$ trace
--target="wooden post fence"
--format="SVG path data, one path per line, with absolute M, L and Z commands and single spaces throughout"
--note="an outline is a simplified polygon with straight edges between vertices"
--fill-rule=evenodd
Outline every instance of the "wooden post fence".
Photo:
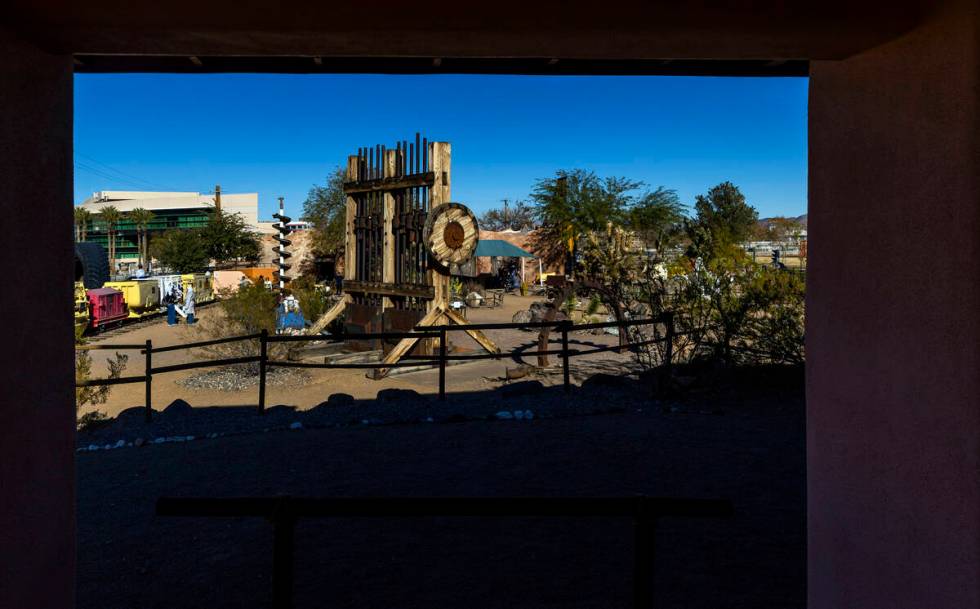
M 364 497 L 301 498 L 297 497 L 180 498 L 162 497 L 157 500 L 156 515 L 172 517 L 264 517 L 273 524 L 273 549 L 272 606 L 276 609 L 291 609 L 293 601 L 295 524 L 301 518 L 416 518 L 449 517 L 514 518 L 538 517 L 553 518 L 578 517 L 632 518 L 633 524 L 634 563 L 633 596 L 634 609 L 651 609 L 654 605 L 655 533 L 658 520 L 662 518 L 729 518 L 734 514 L 731 501 L 719 499 L 659 498 L 642 496 L 633 498 L 567 497 Z
M 152 422 L 152 370 L 152 341 L 148 339 L 145 343 L 145 421 L 148 423 Z
M 304 362 L 269 360 L 268 348 L 269 342 L 295 342 L 325 339 L 321 336 L 269 336 L 267 329 L 255 334 L 154 348 L 150 339 L 143 344 L 97 345 L 82 345 L 78 350 L 140 349 L 146 355 L 144 375 L 109 379 L 95 379 L 77 382 L 76 387 L 112 385 L 145 382 L 145 420 L 152 423 L 152 375 L 208 367 L 259 363 L 258 411 L 259 415 L 265 414 L 267 373 L 270 366 L 336 369 L 367 369 L 392 368 L 413 365 L 409 363 L 319 364 Z M 576 328 L 587 330 L 618 326 L 621 334 L 629 326 L 665 323 L 665 337 L 632 343 L 633 348 L 666 341 L 662 371 L 666 383 L 672 371 L 673 343 L 676 336 L 673 313 L 668 312 L 655 319 L 632 320 L 574 325 L 570 320 L 524 323 L 492 323 L 461 326 L 428 326 L 428 332 L 390 333 L 375 333 L 332 336 L 327 340 L 346 340 L 352 338 L 408 338 L 416 340 L 439 340 L 438 356 L 407 356 L 407 359 L 423 359 L 427 364 L 438 364 L 439 400 L 446 400 L 446 370 L 449 360 L 462 360 L 497 359 L 503 355 L 499 352 L 475 355 L 448 355 L 448 332 L 493 329 L 540 329 L 538 359 L 546 359 L 548 354 L 560 354 L 563 366 L 563 385 L 565 392 L 571 392 L 570 362 L 573 357 L 622 349 L 619 345 L 606 346 L 583 350 L 569 348 L 569 332 Z M 153 368 L 153 352 L 165 352 L 240 341 L 251 341 L 260 340 L 260 355 L 181 363 Z M 558 328 L 561 333 L 561 350 L 548 350 L 547 333 L 553 328 Z M 512 355 L 523 354 L 516 350 Z
M 267 359 L 267 349 L 268 331 L 262 328 L 260 336 L 260 348 L 259 371 L 260 375 L 259 382 L 258 411 L 261 416 L 265 411 L 266 377 Z
M 447 332 L 445 328 L 440 328 L 439 364 L 439 400 L 445 400 L 446 363 L 447 347 Z
M 570 375 L 570 366 L 569 368 L 570 359 L 568 343 L 568 333 L 570 322 L 569 320 L 565 320 L 560 323 L 562 346 L 562 352 L 561 354 L 563 366 L 563 383 L 565 392 L 568 393 L 571 391 Z

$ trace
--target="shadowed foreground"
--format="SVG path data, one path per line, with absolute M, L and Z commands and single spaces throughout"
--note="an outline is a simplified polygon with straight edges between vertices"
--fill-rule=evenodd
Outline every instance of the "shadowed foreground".
M 636 385 L 609 389 L 602 399 L 630 404 L 624 413 L 548 419 L 372 426 L 283 431 L 79 454 L 79 607 L 222 607 L 269 606 L 272 527 L 260 519 L 163 518 L 153 515 L 158 496 L 239 496 L 288 494 L 296 496 L 618 496 L 647 495 L 729 498 L 737 513 L 731 521 L 662 520 L 658 530 L 656 580 L 658 607 L 803 607 L 805 603 L 804 435 L 802 389 L 795 387 L 766 391 L 732 389 L 670 403 L 636 400 Z M 296 607 L 629 607 L 631 600 L 632 554 L 631 523 L 624 519 L 501 519 L 436 518 L 417 520 L 307 520 L 297 526 Z M 578 399 L 597 400 L 595 395 L 575 394 Z

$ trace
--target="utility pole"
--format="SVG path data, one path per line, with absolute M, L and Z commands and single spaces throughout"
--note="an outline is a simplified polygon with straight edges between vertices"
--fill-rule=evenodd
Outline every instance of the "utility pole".
M 215 185 L 215 207 L 218 217 L 221 213 L 221 189 L 220 185 Z
M 508 226 L 508 207 L 509 199 L 505 198 L 502 200 L 504 205 L 503 210 L 503 220 L 505 227 L 505 231 Z

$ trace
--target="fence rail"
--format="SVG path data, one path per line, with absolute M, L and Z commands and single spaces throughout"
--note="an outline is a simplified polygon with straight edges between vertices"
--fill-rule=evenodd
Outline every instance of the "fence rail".
M 368 497 L 295 498 L 291 497 L 192 498 L 159 498 L 156 505 L 156 515 L 176 517 L 255 517 L 269 519 L 273 525 L 273 559 L 272 594 L 274 609 L 289 609 L 293 604 L 294 560 L 294 537 L 297 521 L 306 518 L 351 518 L 485 517 L 496 518 L 543 517 L 558 518 L 631 518 L 633 522 L 634 562 L 633 569 L 633 606 L 637 609 L 650 609 L 654 603 L 655 532 L 659 518 L 728 518 L 734 514 L 731 501 L 713 499 L 659 498 L 638 496 L 629 498 L 621 497 Z
M 570 369 L 570 358 L 604 352 L 637 348 L 663 342 L 665 346 L 664 365 L 668 371 L 672 363 L 673 343 L 675 337 L 673 313 L 668 312 L 653 318 L 574 325 L 568 320 L 519 323 L 509 322 L 460 325 L 429 326 L 412 332 L 344 333 L 325 335 L 269 335 L 266 330 L 253 334 L 153 348 L 150 339 L 143 344 L 87 345 L 77 346 L 78 350 L 139 350 L 145 357 L 144 375 L 116 378 L 94 379 L 76 382 L 76 388 L 145 382 L 145 418 L 148 423 L 152 420 L 152 403 L 151 392 L 153 375 L 200 368 L 252 363 L 259 363 L 259 380 L 258 413 L 263 414 L 265 410 L 266 376 L 269 367 L 331 369 L 384 369 L 408 367 L 430 364 L 437 366 L 439 373 L 439 399 L 446 399 L 446 368 L 449 361 L 497 359 L 509 357 L 558 355 L 563 361 L 563 385 L 566 392 L 571 390 Z M 405 355 L 407 361 L 392 363 L 327 363 L 295 362 L 269 359 L 268 350 L 269 343 L 312 342 L 335 342 L 372 339 L 391 340 L 404 338 L 437 339 L 439 347 L 436 355 Z M 561 349 L 540 349 L 536 351 L 515 350 L 508 353 L 481 353 L 462 355 L 447 354 L 447 333 L 499 329 L 535 329 L 551 328 L 560 331 L 560 340 L 548 340 L 545 344 L 560 342 Z M 616 327 L 623 331 L 631 326 L 665 324 L 665 337 L 589 349 L 569 348 L 569 331 L 611 328 Z M 151 364 L 153 354 L 248 340 L 259 340 L 259 355 L 198 361 L 155 367 Z

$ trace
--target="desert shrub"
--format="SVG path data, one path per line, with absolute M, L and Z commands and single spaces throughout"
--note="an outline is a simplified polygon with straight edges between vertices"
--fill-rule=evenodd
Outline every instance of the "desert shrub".
M 111 386 L 93 386 L 77 387 L 78 383 L 92 379 L 92 360 L 88 351 L 77 350 L 75 354 L 76 410 L 87 405 L 102 404 L 106 402 L 111 390 Z M 108 361 L 109 373 L 107 378 L 113 379 L 121 377 L 128 360 L 128 356 L 117 352 Z M 103 412 L 94 411 L 81 416 L 77 421 L 78 429 L 88 428 L 97 422 L 107 420 L 107 416 Z M 76 328 L 76 345 L 82 344 L 83 340 L 80 333 Z
M 110 422 L 110 418 L 103 412 L 99 411 L 93 411 L 78 417 L 77 428 L 79 432 L 91 431 L 108 424 Z
M 717 247 L 707 263 L 678 255 L 669 260 L 659 253 L 646 259 L 628 248 L 628 234 L 612 226 L 605 234 L 590 234 L 582 246 L 582 275 L 595 290 L 595 294 L 617 320 L 643 316 L 657 317 L 670 311 L 674 316 L 675 336 L 673 354 L 675 362 L 709 360 L 732 364 L 802 363 L 804 359 L 804 282 L 801 274 L 753 264 L 740 249 L 728 249 L 723 256 Z M 665 364 L 666 342 L 662 341 L 635 349 L 637 359 L 647 367 Z M 666 337 L 665 325 L 656 324 L 652 326 L 630 327 L 628 336 L 631 343 Z
M 202 318 L 190 330 L 193 334 L 192 340 L 207 340 L 254 334 L 266 329 L 270 335 L 275 333 L 278 293 L 267 289 L 259 283 L 241 285 L 236 293 L 225 292 L 221 294 L 220 308 L 217 313 Z M 217 359 L 256 356 L 260 354 L 260 343 L 258 339 L 253 339 L 207 346 L 198 349 L 198 354 L 204 358 Z M 287 357 L 289 350 L 288 343 L 269 343 L 267 354 L 273 358 Z M 242 364 L 241 368 L 251 374 L 258 374 L 258 363 Z
M 299 301 L 300 307 L 305 319 L 310 322 L 317 320 L 333 305 L 336 299 L 328 295 L 325 289 L 317 284 L 311 276 L 301 276 L 289 284 L 292 295 Z

